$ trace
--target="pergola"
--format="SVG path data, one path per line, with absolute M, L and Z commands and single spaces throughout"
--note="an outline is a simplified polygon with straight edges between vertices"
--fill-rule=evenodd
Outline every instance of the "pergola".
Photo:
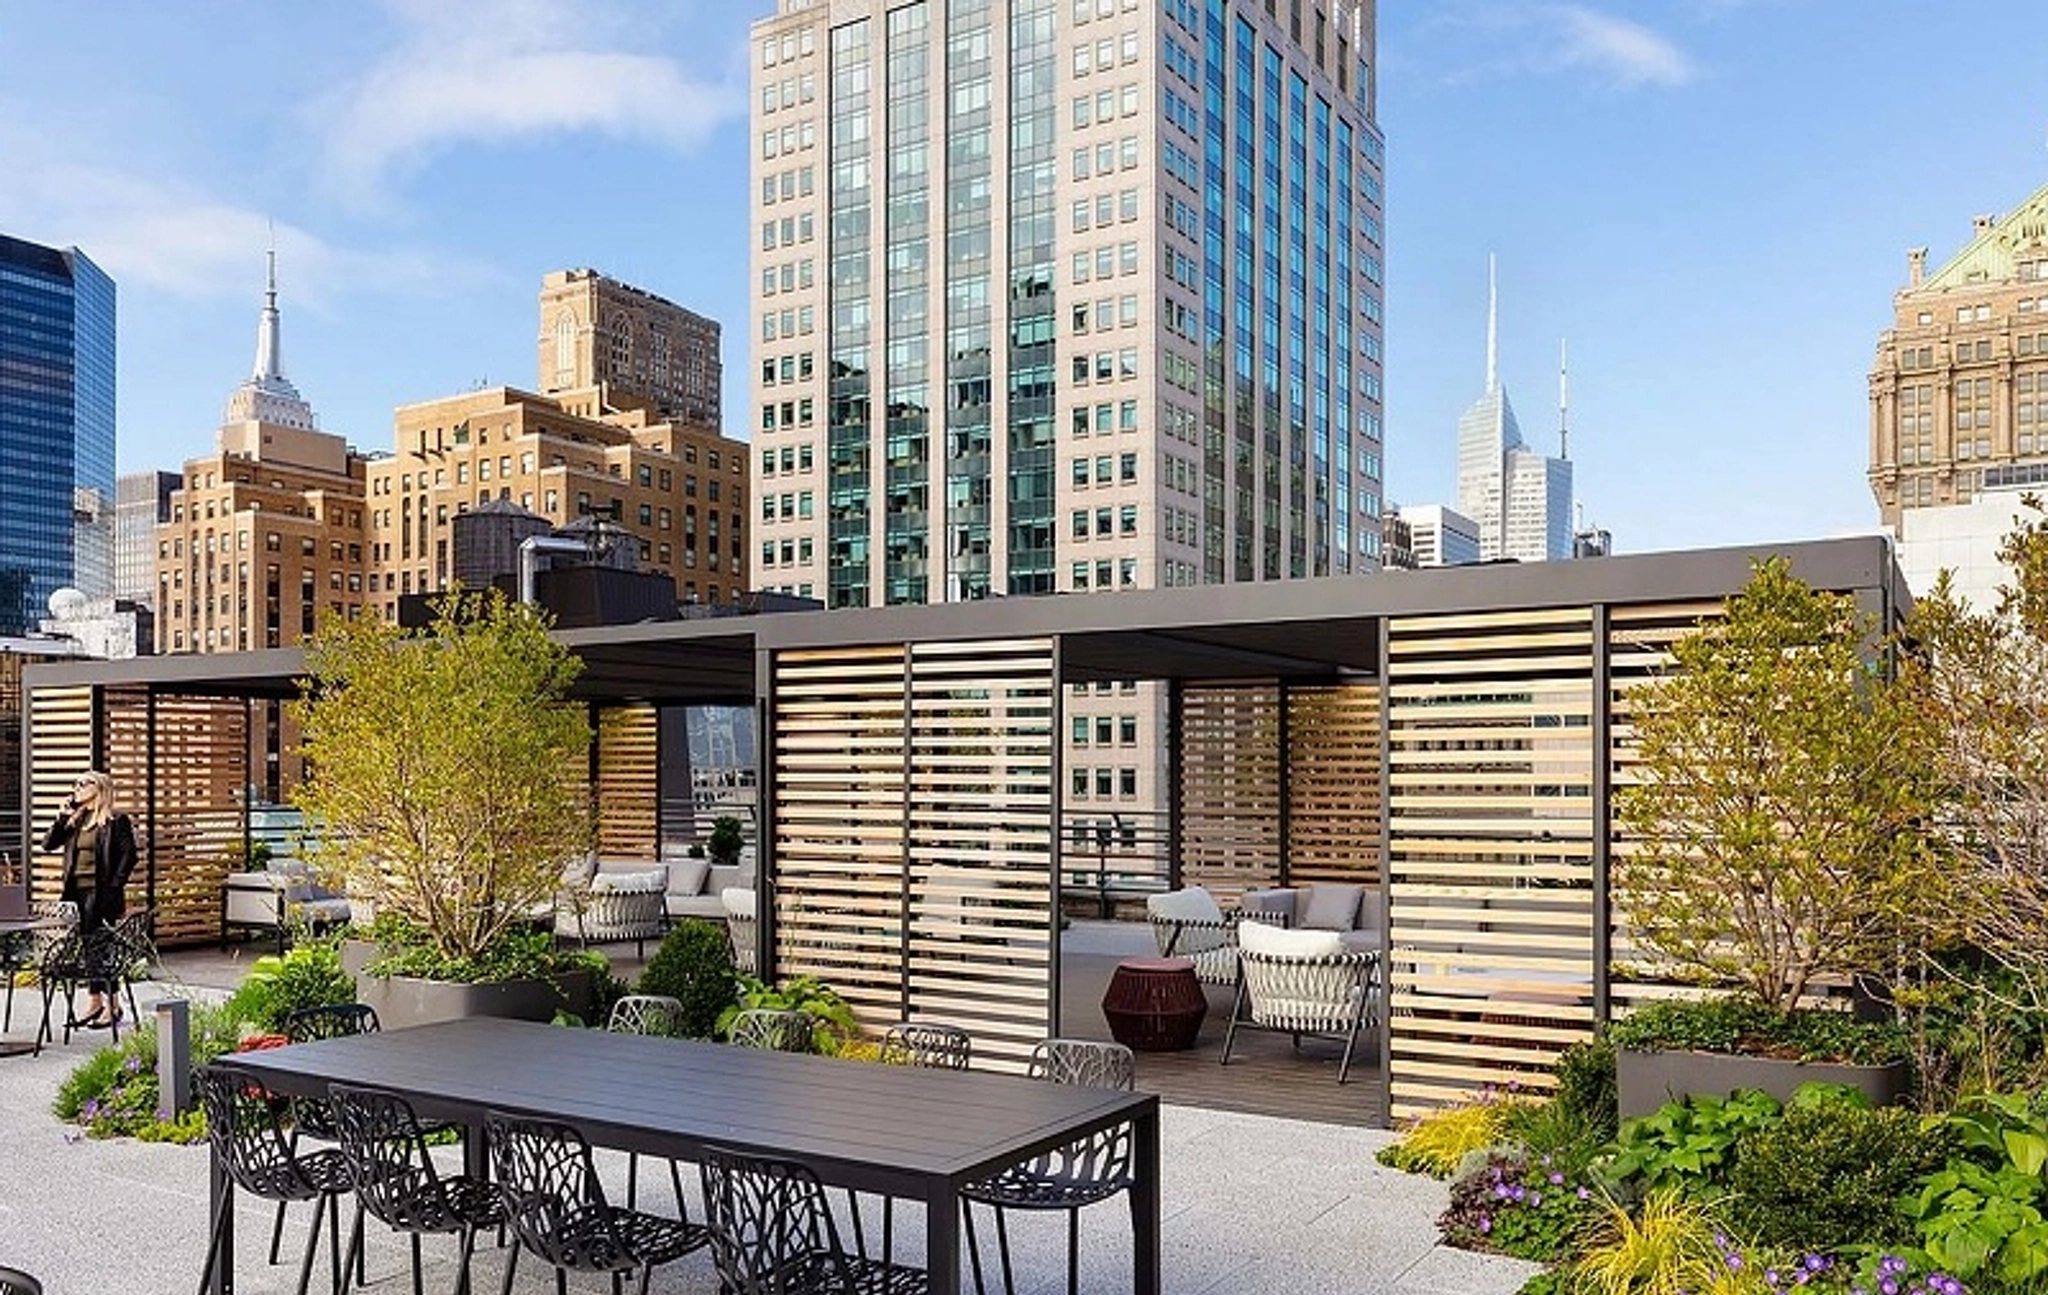
M 823 978 L 874 1022 L 923 1015 L 967 1025 L 980 1053 L 1012 1057 L 1058 1025 L 1064 686 L 1117 679 L 1165 685 L 1169 881 L 1219 890 L 1344 880 L 1377 886 L 1389 1009 L 1380 1055 L 1395 1116 L 1514 1080 L 1541 1089 L 1556 1054 L 1651 987 L 1613 980 L 1619 941 L 1608 884 L 1613 788 L 1630 775 L 1629 692 L 1668 663 L 1667 647 L 1747 582 L 1753 559 L 1780 553 L 1813 586 L 1847 593 L 1889 625 L 1907 601 L 1887 539 L 1864 538 L 1528 565 L 1508 564 L 1344 578 L 655 623 L 560 632 L 586 666 L 577 687 L 597 721 L 591 776 L 606 854 L 656 857 L 656 707 L 691 704 L 754 705 L 759 719 L 760 884 L 765 967 Z M 217 892 L 264 739 L 259 707 L 294 692 L 301 654 L 278 651 L 38 666 L 28 670 L 29 824 L 47 822 L 77 770 L 102 762 L 140 810 L 150 893 L 166 940 L 212 938 Z

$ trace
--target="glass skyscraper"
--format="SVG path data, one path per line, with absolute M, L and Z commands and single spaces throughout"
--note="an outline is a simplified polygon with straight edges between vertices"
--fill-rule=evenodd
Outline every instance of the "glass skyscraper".
M 0 477 L 0 635 L 20 635 L 40 619 L 52 591 L 75 584 L 94 596 L 112 592 L 112 532 L 115 492 L 115 288 L 112 280 L 76 248 L 60 250 L 0 235 L 0 454 L 8 468 Z

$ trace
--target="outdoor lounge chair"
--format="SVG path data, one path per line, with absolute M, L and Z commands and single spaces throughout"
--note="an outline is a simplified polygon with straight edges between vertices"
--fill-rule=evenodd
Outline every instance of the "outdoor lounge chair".
M 1239 982 L 1220 1062 L 1229 1063 L 1236 1032 L 1241 1027 L 1282 1031 L 1292 1034 L 1297 1048 L 1303 1035 L 1343 1040 L 1345 1046 L 1337 1080 L 1346 1083 L 1359 1031 L 1375 1022 L 1373 999 L 1378 989 L 1376 952 L 1345 950 L 1339 934 L 1331 931 L 1288 931 L 1247 920 L 1239 926 Z
M 1237 977 L 1237 914 L 1225 914 L 1207 888 L 1195 886 L 1146 898 L 1147 913 L 1161 957 L 1185 957 L 1194 962 L 1197 979 L 1210 984 L 1233 985 Z

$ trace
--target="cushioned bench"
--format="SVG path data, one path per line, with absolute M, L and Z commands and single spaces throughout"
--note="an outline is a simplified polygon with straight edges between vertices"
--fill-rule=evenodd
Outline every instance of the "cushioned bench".
M 285 950 L 293 927 L 303 926 L 315 932 L 347 924 L 352 918 L 348 899 L 317 884 L 310 866 L 297 858 L 273 858 L 264 870 L 232 873 L 224 878 L 221 903 L 221 929 L 223 946 L 237 933 L 254 933 L 275 938 L 280 954 Z

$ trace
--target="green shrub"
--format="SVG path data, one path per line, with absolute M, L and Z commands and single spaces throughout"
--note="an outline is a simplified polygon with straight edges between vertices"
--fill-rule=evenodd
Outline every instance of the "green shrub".
M 670 931 L 640 977 L 637 992 L 670 996 L 682 1003 L 680 1033 L 686 1038 L 711 1038 L 718 1032 L 720 1018 L 739 998 L 727 932 L 722 925 L 700 920 L 685 920 Z
M 1912 1240 L 1913 1228 L 1898 1208 L 1898 1199 L 1946 1163 L 1951 1141 L 1942 1127 L 1923 1131 L 1918 1116 L 1900 1107 L 1874 1109 L 1843 1100 L 1794 1103 L 1776 1124 L 1750 1132 L 1741 1139 L 1729 1177 L 1733 1218 L 1762 1244 L 1831 1252 L 1858 1246 L 1894 1244 Z
M 1603 1038 L 1570 1045 L 1560 1057 L 1555 1068 L 1558 1083 L 1552 1100 L 1562 1118 L 1583 1126 L 1596 1142 L 1610 1141 L 1618 1131 L 1618 1096 L 1615 1049 L 1612 1043 Z
M 90 1137 L 133 1136 L 147 1141 L 196 1142 L 204 1137 L 204 1121 L 196 1111 L 172 1120 L 162 1108 L 156 1069 L 156 1035 L 145 1028 L 93 1053 L 65 1078 L 52 1105 L 53 1114 L 69 1122 L 77 1122 Z M 242 1028 L 226 1006 L 193 1005 L 190 1015 L 191 1059 L 195 1066 L 208 1064 L 237 1046 Z
M 1466 1157 L 1498 1147 L 1508 1138 L 1510 1120 L 1524 1104 L 1513 1101 L 1501 1101 L 1489 1095 L 1475 1102 L 1442 1108 L 1422 1116 L 1408 1128 L 1399 1141 L 1381 1150 L 1376 1157 L 1379 1163 L 1401 1171 L 1445 1178 L 1456 1172 Z
M 1623 1121 L 1612 1151 L 1602 1169 L 1610 1181 L 1654 1193 L 1659 1191 L 1703 1199 L 1724 1189 L 1740 1138 L 1777 1121 L 1781 1104 L 1761 1090 L 1744 1089 L 1726 1098 L 1698 1095 L 1666 1104 L 1651 1114 Z
M 738 863 L 744 848 L 744 830 L 741 821 L 733 815 L 721 815 L 716 819 L 708 841 L 708 851 L 711 859 L 718 864 L 730 866 Z
M 273 954 L 258 958 L 227 1004 L 231 1016 L 264 1032 L 282 1032 L 286 1018 L 294 1011 L 331 1004 L 353 1002 L 356 996 L 355 980 L 343 970 L 336 940 L 310 939 L 301 941 L 281 957 Z
M 1908 1059 L 1911 1044 L 1904 1030 L 1892 1022 L 1863 1022 L 1846 1012 L 1815 1010 L 1781 1012 L 1753 998 L 1730 995 L 1695 1001 L 1667 1001 L 1644 1005 L 1610 1027 L 1608 1039 L 1615 1047 L 1641 1051 L 1684 1050 L 1766 1056 L 1793 1060 L 1879 1064 Z
M 774 987 L 752 976 L 738 976 L 738 1000 L 720 1014 L 715 1030 L 720 1038 L 728 1036 L 733 1021 L 742 1010 L 799 1011 L 811 1017 L 818 1050 L 827 1055 L 837 1055 L 843 1046 L 858 1038 L 859 1028 L 851 1008 L 837 992 L 814 977 L 798 976 Z

